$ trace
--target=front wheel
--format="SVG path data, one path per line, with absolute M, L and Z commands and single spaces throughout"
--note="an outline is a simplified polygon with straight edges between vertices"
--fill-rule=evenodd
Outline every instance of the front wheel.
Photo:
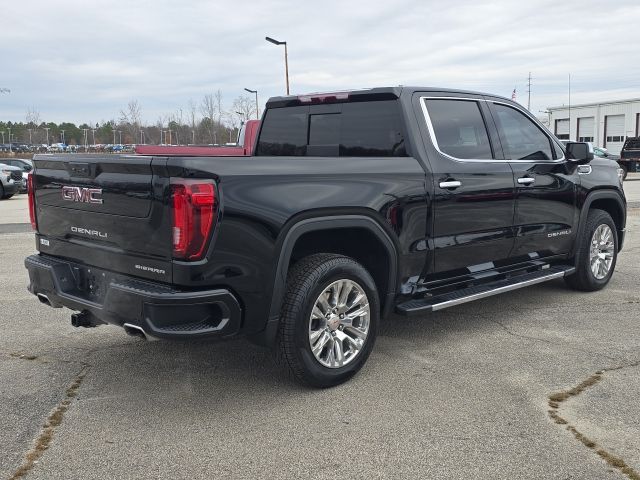
M 583 291 L 594 291 L 602 289 L 609 281 L 616 266 L 618 244 L 616 227 L 611 217 L 606 211 L 596 209 L 589 211 L 583 236 L 577 239 L 576 272 L 565 278 L 566 283 L 572 288 Z
M 295 378 L 299 381 L 310 386 L 324 388 L 337 385 L 350 379 L 365 363 L 374 345 L 379 321 L 379 303 L 378 294 L 374 280 L 365 268 L 353 259 L 335 254 L 315 254 L 300 260 L 289 272 L 286 293 L 281 313 L 278 341 L 278 354 Z

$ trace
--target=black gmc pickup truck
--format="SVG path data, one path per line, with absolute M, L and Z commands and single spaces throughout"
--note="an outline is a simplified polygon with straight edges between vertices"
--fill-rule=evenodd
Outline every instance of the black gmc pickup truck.
M 73 309 L 72 324 L 85 327 L 110 323 L 147 338 L 194 339 L 240 335 L 272 347 L 297 379 L 318 388 L 343 383 L 363 366 L 373 347 L 381 318 L 391 314 L 418 315 L 561 277 L 572 288 L 587 291 L 602 289 L 610 280 L 624 237 L 627 208 L 618 167 L 612 162 L 595 158 L 588 143 L 569 143 L 566 148 L 520 105 L 502 97 L 471 92 L 426 88 L 397 87 L 269 99 L 252 157 L 188 157 L 105 155 L 37 155 L 29 189 L 31 214 L 39 253 L 26 259 L 31 291 L 46 305 Z

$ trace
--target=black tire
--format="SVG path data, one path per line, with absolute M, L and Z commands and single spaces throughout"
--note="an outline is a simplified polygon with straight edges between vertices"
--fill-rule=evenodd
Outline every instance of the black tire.
M 348 380 L 359 371 L 366 361 L 374 345 L 377 333 L 380 315 L 379 298 L 374 280 L 365 268 L 353 259 L 335 254 L 314 254 L 299 261 L 290 269 L 287 281 L 287 289 L 281 311 L 277 345 L 277 354 L 281 364 L 285 366 L 296 380 L 306 385 L 319 388 L 325 388 L 338 385 Z M 341 367 L 333 368 L 322 365 L 312 352 L 309 337 L 309 329 L 312 310 L 316 301 L 323 291 L 334 282 L 343 279 L 356 282 L 366 294 L 370 309 L 369 318 L 369 330 L 363 345 L 359 352 L 353 356 L 353 360 Z
M 582 291 L 596 291 L 605 287 L 609 281 L 614 271 L 616 265 L 618 249 L 618 242 L 616 226 L 611 216 L 605 211 L 597 209 L 592 209 L 588 213 L 586 224 L 582 234 L 577 240 L 576 263 L 576 272 L 564 278 L 567 285 L 574 289 Z M 602 225 L 608 225 L 613 235 L 613 259 L 608 272 L 604 278 L 599 279 L 593 274 L 590 263 L 590 251 L 591 243 L 595 230 Z

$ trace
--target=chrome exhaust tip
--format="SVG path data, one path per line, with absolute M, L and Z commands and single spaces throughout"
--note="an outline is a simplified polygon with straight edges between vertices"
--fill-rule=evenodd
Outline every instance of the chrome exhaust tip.
M 154 341 L 159 340 L 154 337 L 147 334 L 142 327 L 133 324 L 127 323 L 123 323 L 123 327 L 125 331 L 128 335 L 141 338 L 148 341 Z

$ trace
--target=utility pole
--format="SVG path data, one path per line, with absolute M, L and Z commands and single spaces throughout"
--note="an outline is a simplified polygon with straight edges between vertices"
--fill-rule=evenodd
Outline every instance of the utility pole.
M 49 132 L 50 128 L 48 127 L 44 127 L 44 129 L 46 132 L 46 141 L 48 147 L 49 145 Z
M 61 129 L 61 141 L 63 145 L 65 144 L 65 140 L 64 136 L 65 130 L 63 129 Z
M 569 123 L 569 127 L 571 133 L 571 75 L 569 72 L 568 79 L 568 105 Z
M 34 130 L 30 128 L 28 129 L 29 133 L 29 145 L 33 144 L 32 143 L 32 130 Z
M 12 152 L 11 137 L 11 129 L 10 127 L 6 128 L 8 129 L 9 145 L 9 150 L 10 154 Z
M 527 109 L 530 111 L 531 90 L 531 82 L 532 78 L 531 76 L 531 72 L 529 72 L 528 81 L 528 100 Z
M 0 132 L 0 133 L 2 136 L 2 141 L 3 145 L 5 143 L 4 140 L 4 136 L 5 132 L 3 131 Z
M 83 130 L 84 143 L 84 147 L 85 153 L 87 150 L 88 131 L 89 129 L 87 128 L 83 128 L 82 130 Z
M 94 128 L 92 129 L 93 139 L 93 145 L 95 148 L 95 133 L 96 129 Z
M 119 141 L 120 143 L 118 144 L 122 145 L 122 131 L 120 130 L 118 130 L 119 136 Z

